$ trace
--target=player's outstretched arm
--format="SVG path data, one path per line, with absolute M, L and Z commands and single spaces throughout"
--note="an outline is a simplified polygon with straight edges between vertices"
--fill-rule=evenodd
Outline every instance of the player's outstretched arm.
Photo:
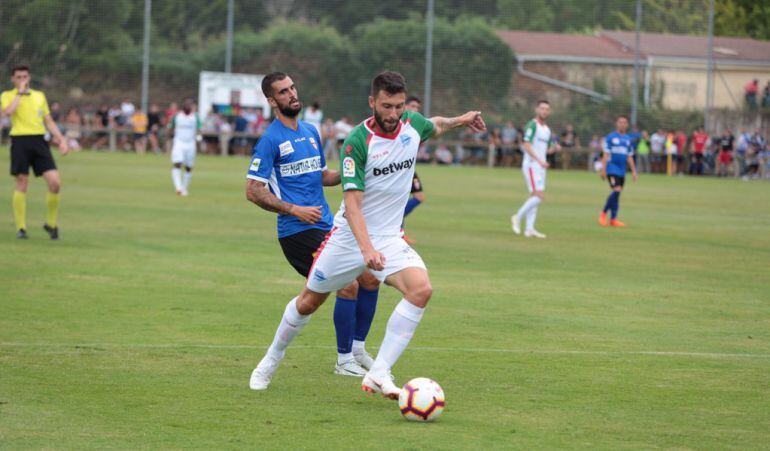
M 294 216 L 306 223 L 313 224 L 322 218 L 321 206 L 300 206 L 283 201 L 272 194 L 264 183 L 260 181 L 251 179 L 247 179 L 246 188 L 246 198 L 251 202 L 257 205 L 264 210 L 276 213 Z
M 378 271 L 384 269 L 385 259 L 384 255 L 374 249 L 369 236 L 361 207 L 363 199 L 363 191 L 355 190 L 348 190 L 343 193 L 345 205 L 345 217 L 358 244 L 366 264 L 369 268 Z
M 341 184 L 340 172 L 337 170 L 330 170 L 328 169 L 322 172 L 322 182 L 323 186 L 335 186 Z
M 452 129 L 460 127 L 469 127 L 472 131 L 477 132 L 486 130 L 486 126 L 480 111 L 470 111 L 462 115 L 450 118 L 436 116 L 429 119 L 434 124 L 434 131 L 433 136 L 436 137 Z
M 67 141 L 63 136 L 60 131 L 57 125 L 50 114 L 49 114 L 44 117 L 45 124 L 50 133 L 53 135 L 58 143 L 59 148 L 62 155 L 66 155 L 69 151 L 69 147 Z

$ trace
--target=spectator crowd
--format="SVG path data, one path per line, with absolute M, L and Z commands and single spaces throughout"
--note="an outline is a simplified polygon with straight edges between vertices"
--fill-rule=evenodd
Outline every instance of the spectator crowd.
M 641 173 L 662 173 L 696 175 L 735 176 L 746 178 L 770 178 L 770 153 L 765 135 L 758 128 L 751 131 L 742 128 L 735 134 L 730 128 L 714 134 L 700 128 L 689 133 L 682 130 L 664 129 L 631 133 L 635 148 L 634 158 Z M 170 145 L 168 126 L 179 109 L 178 103 L 171 103 L 163 110 L 156 104 L 151 104 L 147 113 L 136 107 L 129 98 L 115 104 L 87 105 L 82 108 L 70 107 L 64 113 L 59 102 L 50 103 L 51 114 L 72 149 L 86 148 L 161 152 L 167 152 Z M 417 156 L 417 163 L 445 165 L 479 165 L 512 167 L 521 165 L 523 126 L 509 120 L 484 132 L 475 133 L 465 130 L 454 138 L 423 143 Z M 201 120 L 201 152 L 216 154 L 248 155 L 271 121 L 261 109 L 232 105 L 223 110 L 212 108 Z M 559 132 L 552 134 L 556 151 L 548 155 L 548 161 L 552 168 L 584 168 L 600 170 L 603 142 L 602 135 L 594 133 L 588 143 L 583 143 L 575 127 L 568 123 Z M 315 101 L 302 112 L 302 119 L 316 127 L 323 142 L 327 160 L 332 161 L 338 158 L 337 151 L 355 126 L 347 116 L 334 120 L 325 116 L 320 104 Z M 753 80 L 746 88 L 747 103 L 756 102 L 758 80 Z M 10 123 L 8 118 L 0 117 L 1 143 L 6 141 Z M 770 105 L 770 82 L 763 95 L 762 103 Z

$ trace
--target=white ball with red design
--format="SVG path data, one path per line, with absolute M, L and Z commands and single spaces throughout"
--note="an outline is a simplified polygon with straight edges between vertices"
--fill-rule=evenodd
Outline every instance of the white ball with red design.
M 444 392 L 438 383 L 428 378 L 419 377 L 411 380 L 405 384 L 399 397 L 399 407 L 402 414 L 408 420 L 424 422 L 432 421 L 439 417 L 443 412 L 445 405 L 445 397 Z

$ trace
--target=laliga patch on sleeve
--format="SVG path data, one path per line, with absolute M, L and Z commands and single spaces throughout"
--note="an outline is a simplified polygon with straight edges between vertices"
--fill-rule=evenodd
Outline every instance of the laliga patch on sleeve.
M 252 171 L 257 172 L 259 169 L 261 161 L 261 159 L 257 157 L 255 157 L 254 159 L 253 157 L 250 167 L 250 171 Z
M 343 161 L 343 176 L 346 177 L 354 177 L 355 175 L 355 161 L 350 157 L 346 157 Z

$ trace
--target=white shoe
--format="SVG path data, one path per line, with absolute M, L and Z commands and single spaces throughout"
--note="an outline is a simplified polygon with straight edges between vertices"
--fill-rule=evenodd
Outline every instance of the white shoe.
M 361 353 L 353 353 L 355 359 L 358 364 L 362 367 L 367 370 L 371 369 L 374 362 L 374 360 L 368 352 L 364 351 Z
M 271 381 L 271 379 L 280 364 L 281 359 L 277 359 L 267 353 L 263 358 L 258 365 L 252 372 L 249 385 L 251 390 L 263 390 L 267 389 Z
M 362 383 L 361 389 L 366 392 L 371 393 L 381 393 L 384 397 L 396 400 L 398 400 L 402 390 L 394 384 L 393 377 L 389 372 L 382 374 L 375 374 L 370 371 L 365 376 Z
M 189 194 L 187 190 L 186 189 L 182 189 L 180 195 L 183 197 L 187 197 Z
M 526 230 L 524 234 L 525 237 L 529 238 L 533 237 L 542 239 L 546 239 L 546 235 L 539 232 L 536 230 L 532 229 L 530 230 Z
M 519 235 L 521 234 L 520 223 L 520 219 L 517 214 L 513 214 L 515 215 L 511 216 L 512 229 L 515 234 Z
M 361 377 L 365 376 L 366 370 L 358 363 L 354 357 L 340 363 L 338 362 L 335 366 L 334 374 L 337 374 L 346 376 Z

